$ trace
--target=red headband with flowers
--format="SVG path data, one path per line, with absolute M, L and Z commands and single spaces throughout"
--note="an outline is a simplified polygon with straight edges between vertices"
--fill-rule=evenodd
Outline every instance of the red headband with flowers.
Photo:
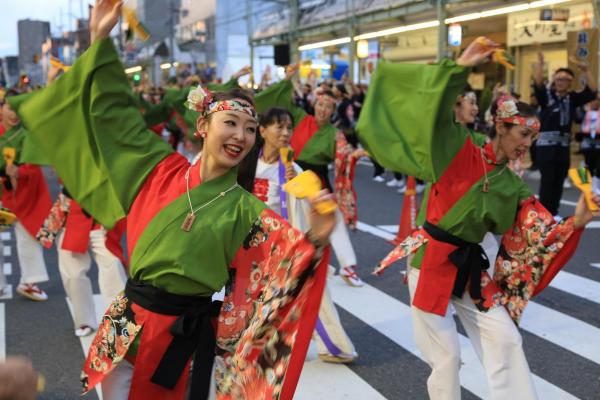
M 257 120 L 257 114 L 255 108 L 247 102 L 242 100 L 216 100 L 214 94 L 209 89 L 199 86 L 190 90 L 187 100 L 185 104 L 189 109 L 200 113 L 201 117 L 205 117 L 214 112 L 230 110 L 242 112 L 247 114 Z
M 534 117 L 528 117 L 520 116 L 515 99 L 510 96 L 503 96 L 498 99 L 497 104 L 498 106 L 495 120 L 505 123 L 509 123 L 526 127 L 538 132 L 540 129 L 540 122 L 538 118 Z

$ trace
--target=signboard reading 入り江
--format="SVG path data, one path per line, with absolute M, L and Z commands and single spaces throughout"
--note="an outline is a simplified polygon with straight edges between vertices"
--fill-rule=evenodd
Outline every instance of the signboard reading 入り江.
M 565 12 L 558 12 L 552 9 L 553 15 L 544 15 L 550 20 L 540 20 L 541 14 L 540 10 L 532 10 L 516 13 L 512 13 L 508 15 L 507 31 L 507 45 L 511 47 L 528 45 L 540 43 L 545 43 L 562 42 L 567 41 L 567 32 L 577 31 L 595 26 L 593 5 L 587 3 L 571 5 L 568 9 L 568 20 L 564 21 L 559 19 L 566 17 Z

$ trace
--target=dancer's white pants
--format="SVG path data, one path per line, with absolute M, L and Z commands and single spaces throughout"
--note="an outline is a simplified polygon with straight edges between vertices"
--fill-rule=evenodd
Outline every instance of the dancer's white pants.
M 16 222 L 14 226 L 17 254 L 21 275 L 20 283 L 26 283 L 33 284 L 48 281 L 49 277 L 44 259 L 42 246 L 33 238 L 20 222 Z
M 343 328 L 338 314 L 326 284 L 320 307 L 317 324 L 313 337 L 316 343 L 318 353 L 322 354 L 357 356 L 353 344 Z
M 83 325 L 87 325 L 95 329 L 98 327 L 98 318 L 95 309 L 91 281 L 87 275 L 91 266 L 91 252 L 98 267 L 98 276 L 100 291 L 108 305 L 125 286 L 126 276 L 124 268 L 120 260 L 106 248 L 105 242 L 106 238 L 106 231 L 102 229 L 90 231 L 89 253 L 75 253 L 61 248 L 64 236 L 64 229 L 59 235 L 57 243 L 58 251 L 58 260 L 60 275 L 67 295 L 71 301 L 73 309 L 75 329 Z
M 133 373 L 134 366 L 128 360 L 123 359 L 118 364 L 104 379 L 101 384 L 103 400 L 128 400 Z
M 345 267 L 354 266 L 357 264 L 356 255 L 349 237 L 348 231 L 341 212 L 337 208 L 336 213 L 337 222 L 330 236 L 330 243 L 332 247 L 341 268 Z
M 521 335 L 504 307 L 496 307 L 484 313 L 477 309 L 469 295 L 466 292 L 462 299 L 452 298 L 451 302 L 473 345 L 474 350 L 484 367 L 490 394 L 489 400 L 533 400 L 537 398 L 529 368 L 522 347 Z M 457 400 L 461 398 L 459 371 L 461 361 L 459 339 L 455 321 L 449 307 L 445 317 L 429 313 L 412 306 L 413 327 L 416 344 L 432 370 L 427 382 L 429 396 L 431 400 Z M 419 277 L 419 269 L 410 268 L 408 281 L 411 301 L 414 295 Z

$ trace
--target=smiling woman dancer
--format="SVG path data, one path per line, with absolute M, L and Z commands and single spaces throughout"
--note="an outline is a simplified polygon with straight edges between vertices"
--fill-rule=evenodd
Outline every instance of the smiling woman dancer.
M 93 45 L 77 60 L 72 69 L 46 88 L 17 106 L 17 112 L 47 153 L 69 192 L 88 213 L 105 226 L 112 227 L 117 220 L 127 215 L 130 277 L 124 293 L 116 298 L 105 313 L 84 365 L 83 381 L 86 392 L 102 381 L 103 399 L 207 399 L 214 355 L 216 351 L 217 399 L 292 399 L 317 315 L 327 266 L 320 262 L 327 239 L 335 223 L 335 215 L 310 214 L 311 231 L 303 235 L 237 184 L 237 166 L 254 144 L 257 126 L 255 111 L 250 98 L 241 91 L 212 94 L 199 88 L 191 92 L 187 104 L 202 115 L 196 126 L 204 140 L 201 161 L 193 166 L 146 128 L 109 35 L 119 18 L 122 2 L 96 1 L 90 24 Z M 222 307 L 210 298 L 226 284 L 226 295 Z M 330 195 L 322 192 L 312 203 L 330 199 Z M 218 316 L 216 333 L 210 319 Z
M 537 399 L 517 325 L 527 301 L 545 288 L 574 252 L 584 227 L 593 217 L 581 197 L 574 216 L 556 224 L 549 212 L 537 201 L 526 184 L 507 167 L 507 161 L 516 159 L 527 151 L 539 130 L 539 123 L 532 108 L 509 97 L 499 99 L 494 109 L 496 135 L 492 142 L 481 146 L 475 144 L 467 129 L 456 122 L 452 106 L 467 80 L 470 67 L 483 63 L 497 45 L 481 37 L 468 47 L 456 63 L 446 60 L 436 65 L 384 64 L 379 66 L 358 124 L 359 136 L 371 155 L 384 166 L 432 182 L 425 223 L 383 260 L 375 273 L 380 273 L 394 261 L 414 253 L 408 280 L 412 304 L 413 327 L 417 344 L 432 370 L 427 383 L 430 399 L 460 399 L 460 347 L 455 322 L 448 305 L 451 301 L 485 369 L 491 399 Z M 487 231 L 504 235 L 492 280 L 485 270 L 489 264 L 479 244 Z
M 268 205 L 273 210 L 287 219 L 293 227 L 302 231 L 306 231 L 310 228 L 308 217 L 309 212 L 306 201 L 297 199 L 284 191 L 282 185 L 303 171 L 296 163 L 283 161 L 280 155 L 280 149 L 289 147 L 292 134 L 293 119 L 290 111 L 274 107 L 267 110 L 259 118 L 260 123 L 259 130 L 255 147 L 240 165 L 238 180 L 243 187 Z M 318 356 L 322 361 L 337 363 L 352 363 L 357 356 L 354 346 L 344 330 L 328 290 L 326 288 L 322 299 L 314 336 L 317 346 Z

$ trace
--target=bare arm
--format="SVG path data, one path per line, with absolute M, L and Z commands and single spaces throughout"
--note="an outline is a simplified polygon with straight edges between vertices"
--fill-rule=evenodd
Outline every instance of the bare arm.
M 538 63 L 535 64 L 534 71 L 534 83 L 536 87 L 542 87 L 544 82 L 543 81 L 543 76 L 544 56 L 542 51 L 538 52 Z

